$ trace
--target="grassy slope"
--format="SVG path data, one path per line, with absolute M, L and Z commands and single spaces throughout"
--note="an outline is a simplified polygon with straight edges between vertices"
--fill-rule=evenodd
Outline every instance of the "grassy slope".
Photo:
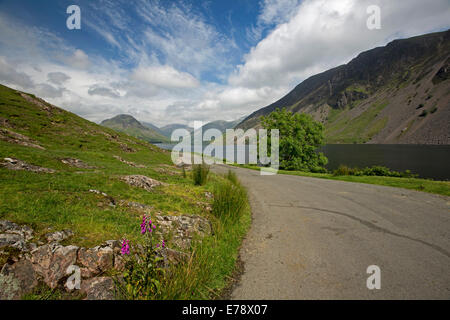
M 399 178 L 393 177 L 371 176 L 335 176 L 329 173 L 316 173 L 293 171 L 279 170 L 277 174 L 282 174 L 304 176 L 316 178 L 337 180 L 344 181 L 379 185 L 395 187 L 409 189 L 450 196 L 450 181 L 437 181 L 425 179 L 413 178 Z M 236 165 L 238 166 L 259 171 L 259 167 L 252 165 Z
M 237 255 L 237 250 L 249 224 L 249 212 L 244 216 L 241 224 L 225 228 L 211 215 L 207 214 L 198 202 L 207 202 L 205 191 L 212 191 L 214 185 L 220 177 L 213 176 L 205 186 L 194 186 L 191 180 L 180 175 L 168 175 L 158 171 L 166 165 L 171 165 L 170 153 L 134 138 L 90 122 L 61 109 L 53 108 L 49 112 L 21 97 L 16 91 L 0 85 L 0 119 L 8 119 L 13 131 L 32 138 L 47 150 L 17 145 L 0 140 L 0 159 L 7 157 L 17 158 L 28 163 L 58 170 L 54 174 L 13 171 L 0 167 L 0 218 L 32 226 L 37 235 L 33 241 L 48 232 L 48 227 L 54 230 L 71 229 L 76 233 L 69 243 L 84 246 L 95 246 L 109 239 L 129 238 L 132 242 L 140 240 L 139 228 L 142 212 L 119 206 L 110 207 L 102 196 L 89 192 L 89 189 L 96 189 L 106 193 L 116 200 L 136 201 L 153 207 L 152 213 L 159 212 L 163 214 L 188 214 L 207 215 L 215 227 L 215 235 L 206 238 L 203 244 L 194 249 L 204 253 L 196 255 L 190 266 L 181 266 L 184 275 L 187 267 L 195 269 L 185 281 L 191 281 L 195 289 L 185 284 L 180 288 L 181 281 L 167 285 L 167 290 L 163 290 L 160 298 L 209 298 L 226 285 L 226 277 L 231 275 Z M 169 184 L 155 189 L 151 192 L 129 186 L 120 180 L 120 175 L 142 174 Z M 98 169 L 79 169 L 63 164 L 59 159 L 66 157 L 77 158 Z M 112 155 L 117 155 L 129 161 L 146 165 L 145 169 L 134 168 L 115 159 Z M 122 151 L 121 143 L 137 151 L 132 153 Z M 168 170 L 176 171 L 174 167 Z

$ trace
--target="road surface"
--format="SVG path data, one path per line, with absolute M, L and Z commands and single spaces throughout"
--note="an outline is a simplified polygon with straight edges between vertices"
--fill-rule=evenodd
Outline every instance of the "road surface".
M 242 182 L 248 188 L 253 217 L 251 229 L 243 243 L 240 254 L 244 265 L 244 272 L 231 294 L 231 299 L 450 299 L 450 198 L 416 191 L 373 185 L 286 175 L 260 176 L 259 171 L 215 165 L 215 172 L 235 171 Z M 381 273 L 381 289 L 368 290 L 367 283 L 367 267 L 372 265 L 379 266 Z

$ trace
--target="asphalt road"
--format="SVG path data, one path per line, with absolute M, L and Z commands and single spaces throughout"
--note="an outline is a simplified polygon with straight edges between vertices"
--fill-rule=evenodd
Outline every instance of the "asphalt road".
M 215 172 L 235 171 L 244 185 L 248 188 L 253 217 L 252 225 L 240 251 L 245 271 L 230 295 L 233 299 L 450 299 L 450 198 L 421 192 L 389 187 L 286 175 L 260 176 L 259 171 L 221 166 L 215 166 Z M 381 289 L 368 290 L 366 283 L 368 277 L 367 268 L 371 265 L 378 265 L 381 271 Z

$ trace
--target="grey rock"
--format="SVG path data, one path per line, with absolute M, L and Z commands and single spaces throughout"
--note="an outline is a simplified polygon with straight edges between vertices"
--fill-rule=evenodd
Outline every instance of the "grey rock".
M 36 287 L 38 283 L 37 276 L 30 261 L 23 259 L 13 264 L 5 264 L 2 269 L 0 273 L 0 300 L 5 300 L 20 299 L 24 294 L 29 293 Z
M 113 279 L 109 277 L 98 277 L 87 280 L 81 282 L 81 292 L 87 295 L 86 300 L 115 300 L 115 285 Z
M 50 242 L 59 242 L 65 240 L 74 235 L 73 231 L 69 230 L 62 230 L 64 231 L 59 231 L 47 234 L 46 237 L 47 241 Z
M 128 176 L 124 176 L 120 178 L 128 184 L 132 186 L 144 189 L 148 191 L 151 191 L 154 187 L 164 185 L 166 184 L 151 178 L 141 175 L 130 175 Z

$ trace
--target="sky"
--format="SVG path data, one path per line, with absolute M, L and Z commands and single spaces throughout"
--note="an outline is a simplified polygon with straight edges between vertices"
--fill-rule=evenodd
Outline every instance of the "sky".
M 450 0 L 185 0 L 181 1 L 157 0 L 38 0 L 0 0 L 0 83 L 21 90 L 32 93 L 54 104 L 92 121 L 99 122 L 119 114 L 131 114 L 139 120 L 162 126 L 173 123 L 192 125 L 193 121 L 236 120 L 272 103 L 286 94 L 302 81 L 315 74 L 348 62 L 362 51 L 385 45 L 391 40 L 450 29 Z M 68 29 L 66 23 L 70 15 L 66 11 L 71 4 L 79 6 L 81 14 L 81 29 Z M 380 7 L 381 29 L 368 29 L 367 22 L 372 13 L 366 10 L 371 4 Z

